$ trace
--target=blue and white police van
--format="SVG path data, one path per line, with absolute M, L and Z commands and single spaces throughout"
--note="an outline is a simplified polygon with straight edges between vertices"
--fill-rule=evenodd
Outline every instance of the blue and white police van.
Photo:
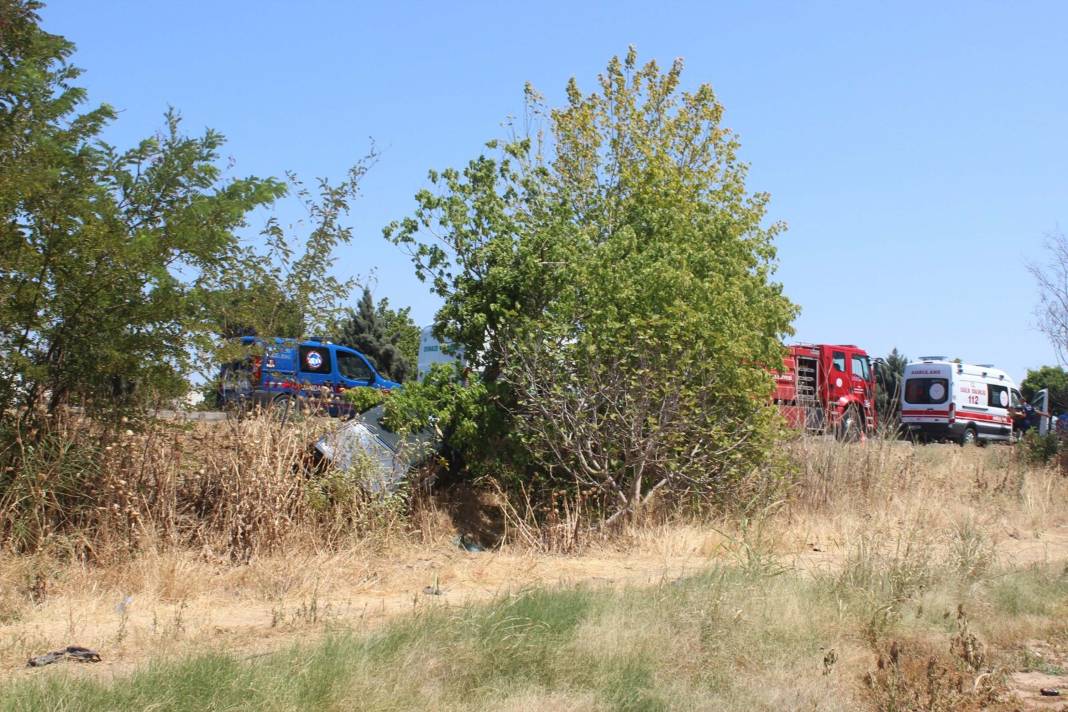
M 367 357 L 354 349 L 320 339 L 294 339 L 246 336 L 238 340 L 249 352 L 249 356 L 221 365 L 217 400 L 220 407 L 225 408 L 237 405 L 266 407 L 282 405 L 289 407 L 296 403 L 313 399 L 326 406 L 331 415 L 351 414 L 351 408 L 342 396 L 346 390 L 353 388 L 374 388 L 386 391 L 399 388 L 400 384 L 380 375 Z

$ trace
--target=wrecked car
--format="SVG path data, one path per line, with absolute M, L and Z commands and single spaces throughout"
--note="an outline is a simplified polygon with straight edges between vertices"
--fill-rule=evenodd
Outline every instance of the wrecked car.
M 358 472 L 364 479 L 364 485 L 369 492 L 376 494 L 392 494 L 400 488 L 412 469 L 426 462 L 442 445 L 434 430 L 426 429 L 416 433 L 403 435 L 390 430 L 383 422 L 385 406 L 378 405 L 344 423 L 334 431 L 320 437 L 314 446 L 317 455 L 324 461 L 342 472 Z

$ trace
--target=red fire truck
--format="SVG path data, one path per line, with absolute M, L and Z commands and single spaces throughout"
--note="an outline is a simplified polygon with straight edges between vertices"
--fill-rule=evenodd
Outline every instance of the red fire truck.
M 810 432 L 833 433 L 841 439 L 856 440 L 875 431 L 877 424 L 875 400 L 876 394 L 875 376 L 867 352 L 853 345 L 809 344 L 788 345 L 783 369 L 775 373 L 775 402 L 790 425 Z

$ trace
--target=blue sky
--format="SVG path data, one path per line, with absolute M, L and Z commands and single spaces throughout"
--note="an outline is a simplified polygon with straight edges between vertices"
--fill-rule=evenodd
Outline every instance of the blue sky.
M 779 279 L 803 311 L 796 324 L 798 340 L 853 342 L 880 356 L 896 346 L 910 356 L 940 354 L 999 365 L 1019 379 L 1028 367 L 1055 362 L 1054 352 L 1034 326 L 1033 309 L 1038 296 L 1025 264 L 1043 259 L 1043 237 L 1068 221 L 1068 3 L 991 2 L 895 3 L 651 3 L 392 3 L 163 0 L 54 0 L 42 12 L 45 28 L 73 39 L 92 101 L 107 101 L 122 112 L 107 138 L 124 146 L 158 129 L 168 104 L 180 109 L 190 132 L 210 126 L 226 134 L 234 175 L 279 175 L 291 169 L 305 178 L 338 178 L 374 141 L 383 152 L 350 219 L 358 235 L 340 254 L 339 273 L 375 276 L 374 295 L 411 307 L 418 323 L 430 323 L 438 303 L 414 277 L 407 258 L 380 236 L 383 225 L 410 213 L 429 169 L 462 165 L 501 132 L 501 121 L 522 109 L 522 87 L 529 79 L 555 105 L 571 75 L 588 89 L 610 57 L 635 44 L 642 59 L 686 58 L 685 84 L 711 83 L 726 108 L 725 123 L 741 136 L 743 158 L 751 164 L 749 188 L 771 193 L 770 219 L 785 220 L 791 228 L 779 239 Z M 297 216 L 290 205 L 276 208 L 283 221 Z

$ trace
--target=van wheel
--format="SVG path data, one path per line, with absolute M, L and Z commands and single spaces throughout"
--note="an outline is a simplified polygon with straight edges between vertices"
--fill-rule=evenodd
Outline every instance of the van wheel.
M 961 446 L 975 445 L 979 444 L 977 433 L 974 427 L 968 426 L 962 435 L 960 441 Z
M 227 419 L 241 421 L 248 417 L 249 413 L 249 408 L 247 399 L 242 397 L 228 400 L 224 402 L 221 409 L 225 414 Z
M 858 412 L 855 406 L 849 406 L 839 422 L 836 431 L 836 436 L 838 440 L 846 442 L 855 442 L 861 439 L 861 430 L 862 428 Z
M 283 394 L 276 397 L 272 402 L 271 412 L 274 419 L 284 426 L 287 423 L 294 422 L 300 418 L 303 409 L 299 398 L 290 394 Z

